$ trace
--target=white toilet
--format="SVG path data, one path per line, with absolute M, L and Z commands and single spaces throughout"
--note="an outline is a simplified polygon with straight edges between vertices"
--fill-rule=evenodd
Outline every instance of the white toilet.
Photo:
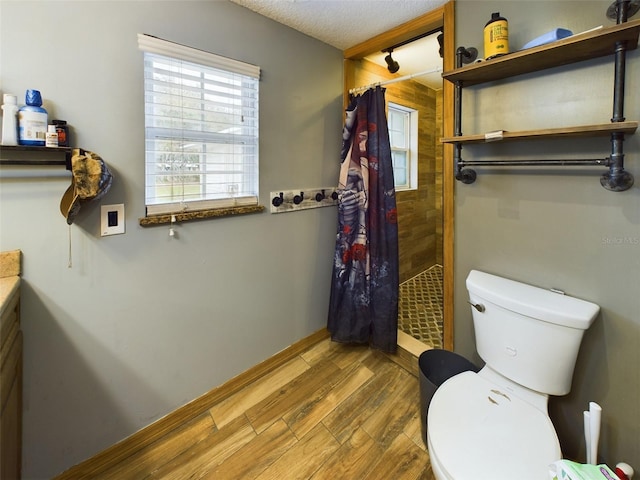
M 589 328 L 599 311 L 598 305 L 558 293 L 477 271 L 471 271 L 466 282 L 472 308 L 477 351 L 486 364 L 478 373 L 464 372 L 449 379 L 436 390 L 431 400 L 427 416 L 427 443 L 433 471 L 437 480 L 544 480 L 549 478 L 548 465 L 562 458 L 557 435 L 547 412 L 548 395 L 566 395 L 570 390 L 575 363 L 584 331 Z

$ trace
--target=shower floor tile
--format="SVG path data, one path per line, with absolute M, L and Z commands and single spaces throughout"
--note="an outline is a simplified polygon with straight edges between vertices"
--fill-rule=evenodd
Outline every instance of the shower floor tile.
M 443 268 L 439 264 L 434 266 L 412 278 L 400 284 L 398 321 L 400 330 L 435 348 L 443 348 L 443 315 L 442 311 L 443 297 Z

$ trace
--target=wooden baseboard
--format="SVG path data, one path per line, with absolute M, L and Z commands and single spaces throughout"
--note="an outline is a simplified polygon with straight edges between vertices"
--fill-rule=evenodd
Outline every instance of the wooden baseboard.
M 257 365 L 176 410 L 123 440 L 64 472 L 54 479 L 59 480 L 75 480 L 92 478 L 117 464 L 138 451 L 161 438 L 173 430 L 199 415 L 221 401 L 272 371 L 329 336 L 327 329 L 323 329 L 299 341 Z

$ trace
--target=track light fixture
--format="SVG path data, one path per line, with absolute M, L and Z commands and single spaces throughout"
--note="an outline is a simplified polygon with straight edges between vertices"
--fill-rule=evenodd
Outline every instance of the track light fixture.
M 437 36 L 437 40 L 439 45 L 439 54 L 440 58 L 443 58 L 444 39 L 444 35 L 445 34 L 441 33 Z
M 393 49 L 387 49 L 389 50 L 384 50 L 389 53 L 388 54 L 385 58 L 385 62 L 386 62 L 388 66 L 387 67 L 390 73 L 395 73 L 398 71 L 400 67 L 398 62 L 393 59 L 391 55 L 393 51 Z

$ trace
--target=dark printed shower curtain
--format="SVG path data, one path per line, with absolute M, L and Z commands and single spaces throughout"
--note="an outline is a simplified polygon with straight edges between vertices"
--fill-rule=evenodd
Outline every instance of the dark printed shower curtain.
M 339 222 L 335 251 L 328 321 L 328 328 L 334 341 L 346 343 L 368 343 L 374 348 L 387 352 L 395 352 L 397 344 L 398 304 L 398 240 L 396 203 L 389 136 L 385 111 L 385 97 L 383 88 L 376 87 L 353 99 L 346 112 L 338 193 L 338 216 Z

